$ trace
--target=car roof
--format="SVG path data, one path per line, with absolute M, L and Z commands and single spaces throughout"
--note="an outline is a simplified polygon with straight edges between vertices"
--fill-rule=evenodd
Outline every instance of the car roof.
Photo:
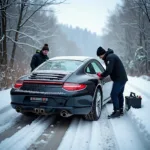
M 93 57 L 85 56 L 57 56 L 59 57 L 55 57 L 48 59 L 51 60 L 57 60 L 61 59 L 68 60 L 73 60 L 84 61 L 88 59 L 93 59 Z

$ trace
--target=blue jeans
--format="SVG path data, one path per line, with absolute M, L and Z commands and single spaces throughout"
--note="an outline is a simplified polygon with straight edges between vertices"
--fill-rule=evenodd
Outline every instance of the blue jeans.
M 111 98 L 113 103 L 114 111 L 117 110 L 123 109 L 124 100 L 124 96 L 123 95 L 124 89 L 126 82 L 127 81 L 115 81 L 113 84 L 113 85 L 111 93 Z

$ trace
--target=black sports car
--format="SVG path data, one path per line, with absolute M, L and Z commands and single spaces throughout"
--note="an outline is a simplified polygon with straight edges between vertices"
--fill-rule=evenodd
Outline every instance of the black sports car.
M 46 115 L 53 114 L 59 114 L 64 117 L 68 117 L 72 115 L 82 115 L 88 120 L 98 120 L 100 116 L 101 112 L 102 106 L 110 100 L 110 92 L 112 84 L 110 77 L 105 78 L 100 81 L 97 73 L 105 71 L 100 62 L 94 58 L 81 56 L 65 56 L 63 57 L 55 57 L 46 61 L 34 70 L 31 74 L 23 76 L 17 80 L 14 86 L 11 90 L 10 95 L 11 93 L 11 105 L 16 111 L 24 114 L 28 114 L 33 113 Z

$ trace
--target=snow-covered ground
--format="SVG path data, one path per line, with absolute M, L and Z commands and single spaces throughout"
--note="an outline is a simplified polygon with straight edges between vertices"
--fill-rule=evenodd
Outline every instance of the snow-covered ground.
M 136 93 L 136 94 L 141 96 L 142 98 L 142 108 L 138 109 L 135 109 L 131 108 L 128 113 L 128 114 L 133 122 L 134 122 L 135 127 L 139 130 L 139 134 L 140 132 L 142 136 L 143 139 L 144 137 L 145 142 L 150 144 L 150 123 L 149 119 L 150 109 L 150 82 L 149 78 L 144 78 L 144 80 L 142 76 L 142 78 L 133 77 L 129 77 L 129 81 L 126 87 L 125 94 L 128 95 L 131 91 Z M 149 148 L 150 150 L 150 147 Z
M 80 118 L 73 118 L 73 119 L 58 148 L 58 150 L 100 150 L 107 149 L 114 150 L 118 149 L 123 150 L 128 150 L 130 149 L 135 150 L 139 150 L 150 149 L 150 123 L 149 119 L 150 109 L 150 81 L 148 77 L 143 76 L 139 78 L 137 77 L 130 77 L 125 89 L 125 96 L 129 96 L 130 92 L 134 92 L 138 95 L 142 96 L 142 108 L 138 109 L 131 108 L 125 115 L 119 118 L 113 119 L 107 119 L 107 114 L 112 112 L 112 104 L 107 104 L 104 108 L 102 112 L 101 118 L 97 121 L 92 122 L 86 121 Z M 18 129 L 13 135 L 9 136 L 0 142 L 0 150 L 10 150 L 8 149 L 14 150 L 18 149 L 19 150 L 25 150 L 29 148 L 31 144 L 35 142 L 42 133 L 46 130 L 49 125 L 53 124 L 55 117 L 43 117 L 39 116 L 29 124 L 28 124 L 23 127 L 18 127 Z M 10 93 L 9 95 L 10 90 L 0 91 L 0 134 L 8 130 L 21 119 L 22 115 L 14 111 L 10 106 Z

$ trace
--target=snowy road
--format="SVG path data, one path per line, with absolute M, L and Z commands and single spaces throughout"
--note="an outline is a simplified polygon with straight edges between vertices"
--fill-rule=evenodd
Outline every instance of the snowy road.
M 53 117 L 32 117 L 28 118 L 22 115 L 17 115 L 11 120 L 10 121 L 12 126 L 2 133 L 0 137 L 1 141 L 0 145 L 0 149 L 8 149 L 15 150 L 16 148 L 21 149 L 28 149 L 26 148 L 33 149 L 39 149 L 43 148 L 43 143 L 45 144 L 45 148 L 43 149 L 46 149 L 48 143 L 50 143 L 54 136 L 59 137 L 63 137 L 62 143 L 60 139 L 61 144 L 55 144 L 57 147 L 54 147 L 56 150 L 58 146 L 59 146 L 59 150 L 65 149 L 65 150 L 69 149 L 73 150 L 78 149 L 109 149 L 116 150 L 118 146 L 115 140 L 115 136 L 112 129 L 111 125 L 108 119 L 107 120 L 107 115 L 108 115 L 106 107 L 105 107 L 102 112 L 101 118 L 99 121 L 93 122 L 84 121 L 82 118 L 78 117 L 73 117 L 68 120 L 69 119 L 60 119 L 59 121 Z M 65 136 L 61 135 L 60 130 L 59 132 L 55 131 L 55 125 L 52 125 L 53 123 L 56 124 L 56 121 L 59 125 L 59 128 L 65 124 L 65 126 L 61 128 L 62 132 L 65 128 L 69 128 L 68 129 L 66 133 L 64 131 Z M 11 117 L 11 116 L 10 112 L 5 119 L 1 117 L 0 119 L 3 119 L 3 123 L 0 128 L 7 128 L 3 127 L 10 122 L 8 120 L 8 116 Z M 52 130 L 51 131 L 44 132 L 47 128 Z M 44 133 L 47 137 L 44 141 Z M 42 147 L 39 146 L 40 143 L 42 143 Z M 42 135 L 43 139 L 39 137 Z M 47 133 L 49 132 L 49 136 Z M 34 143 L 36 144 L 31 144 Z
M 9 150 L 9 149 L 13 150 L 18 149 L 22 150 L 23 149 L 27 149 L 31 150 L 35 149 L 42 150 L 40 149 L 46 150 L 48 146 L 47 145 L 54 149 L 63 150 L 102 150 L 133 149 L 138 150 L 136 149 L 145 150 L 144 146 L 140 138 L 138 138 L 137 132 L 130 121 L 127 115 L 117 119 L 109 120 L 107 119 L 108 111 L 109 109 L 111 112 L 111 104 L 104 107 L 99 121 L 92 122 L 86 121 L 79 117 L 73 117 L 68 120 L 60 118 L 56 119 L 53 117 L 27 117 L 20 115 L 16 113 L 12 110 L 8 111 L 7 117 L 4 119 L 1 114 L 1 121 L 3 118 L 3 124 L 1 124 L 1 128 L 5 128 L 6 129 L 5 125 L 10 124 L 10 129 L 8 126 L 8 129 L 0 135 L 0 148 L 1 150 L 5 149 Z M 65 132 L 62 131 L 67 129 L 67 131 Z M 58 140 L 59 136 L 62 139 Z M 11 117 L 13 113 L 14 118 Z M 61 142 L 59 146 L 58 141 Z M 59 128 L 54 126 L 58 126 L 59 123 Z M 9 120 L 8 119 L 9 116 L 11 119 Z M 127 131 L 128 133 L 123 134 Z M 13 112 L 12 114 L 8 112 Z M 116 131 L 119 130 L 120 132 Z
M 115 136 L 113 133 L 113 131 L 108 119 L 107 118 L 108 113 L 107 112 L 106 107 L 105 107 L 102 112 L 101 119 L 98 120 L 100 121 L 91 122 L 85 121 L 81 119 L 77 118 L 73 119 L 73 120 L 62 141 L 60 146 L 59 146 L 58 150 L 98 150 L 109 149 L 114 150 L 118 149 L 118 146 L 115 140 Z
M 147 118 L 147 114 L 150 110 L 145 103 L 150 104 L 149 98 L 150 96 L 148 90 L 142 90 L 140 86 L 131 83 L 126 86 L 125 95 L 128 95 L 132 91 L 137 93 L 143 95 L 143 108 L 139 109 L 132 109 L 123 116 L 119 118 L 113 119 L 107 119 L 107 115 L 112 112 L 112 104 L 108 104 L 104 106 L 102 111 L 101 118 L 97 121 L 92 122 L 86 121 L 79 117 L 64 118 L 52 116 L 35 116 L 27 117 L 15 112 L 9 105 L 10 101 L 10 96 L 8 98 L 9 90 L 5 91 L 5 96 L 7 104 L 2 104 L 2 107 L 0 107 L 0 150 L 36 150 L 57 150 L 55 149 L 62 150 L 130 150 L 128 149 L 137 150 L 150 150 L 150 138 L 149 134 L 150 128 L 150 124 Z M 138 113 L 138 118 L 136 117 Z

